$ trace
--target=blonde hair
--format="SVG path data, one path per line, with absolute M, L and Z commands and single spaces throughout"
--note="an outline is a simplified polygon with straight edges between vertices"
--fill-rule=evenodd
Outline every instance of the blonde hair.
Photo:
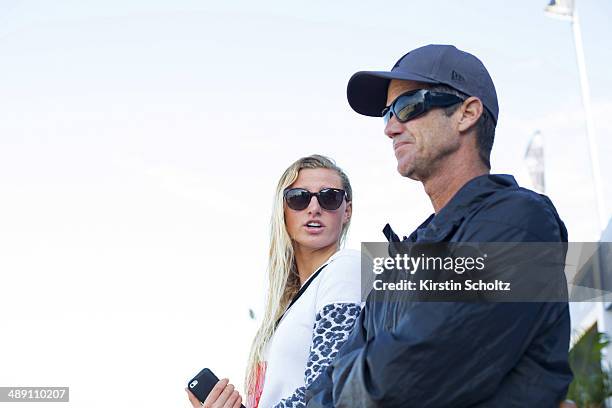
M 332 159 L 324 156 L 315 154 L 297 160 L 285 170 L 278 183 L 275 194 L 271 222 L 269 257 L 267 270 L 268 276 L 268 290 L 264 315 L 260 326 L 253 341 L 248 361 L 245 379 L 245 387 L 247 395 L 254 389 L 258 364 L 263 361 L 265 347 L 275 331 L 277 320 L 281 317 L 290 301 L 300 289 L 300 281 L 296 266 L 292 241 L 286 229 L 284 214 L 284 190 L 293 184 L 298 177 L 299 171 L 303 169 L 332 169 L 340 176 L 342 187 L 345 191 L 347 203 L 352 201 L 352 189 L 348 178 L 342 169 L 338 167 Z M 343 226 L 338 243 L 339 248 L 344 244 L 351 219 Z

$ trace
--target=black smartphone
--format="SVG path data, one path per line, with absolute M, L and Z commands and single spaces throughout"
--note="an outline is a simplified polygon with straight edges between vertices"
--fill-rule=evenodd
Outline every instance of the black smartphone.
M 217 376 L 208 368 L 204 368 L 193 378 L 188 382 L 188 388 L 196 397 L 199 401 L 203 403 L 207 397 L 219 380 Z M 243 404 L 240 408 L 245 408 Z

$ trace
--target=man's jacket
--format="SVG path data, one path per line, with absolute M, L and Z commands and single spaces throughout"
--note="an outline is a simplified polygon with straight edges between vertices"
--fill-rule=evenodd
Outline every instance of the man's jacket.
M 368 301 L 358 323 L 333 363 L 307 390 L 308 407 L 454 407 L 539 408 L 556 407 L 565 396 L 572 376 L 568 363 L 570 321 L 568 303 L 536 302 L 514 303 L 417 302 L 378 302 Z M 519 187 L 513 177 L 508 175 L 484 175 L 475 178 L 462 187 L 442 210 L 431 216 L 404 241 L 418 242 L 567 242 L 567 231 L 552 203 L 547 197 Z M 390 241 L 400 240 L 387 224 L 384 231 Z

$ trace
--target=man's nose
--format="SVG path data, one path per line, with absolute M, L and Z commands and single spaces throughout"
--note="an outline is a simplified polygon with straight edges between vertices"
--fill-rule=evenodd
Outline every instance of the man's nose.
M 403 132 L 403 124 L 399 122 L 395 116 L 394 114 L 389 120 L 386 124 L 384 130 L 385 135 L 386 135 L 391 139 L 400 134 Z

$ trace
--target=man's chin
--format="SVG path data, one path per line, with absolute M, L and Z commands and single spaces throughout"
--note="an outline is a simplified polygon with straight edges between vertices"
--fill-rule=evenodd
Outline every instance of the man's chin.
M 397 169 L 400 175 L 404 177 L 409 178 L 416 181 L 420 181 L 420 179 L 416 173 L 414 167 L 405 167 L 398 164 Z

